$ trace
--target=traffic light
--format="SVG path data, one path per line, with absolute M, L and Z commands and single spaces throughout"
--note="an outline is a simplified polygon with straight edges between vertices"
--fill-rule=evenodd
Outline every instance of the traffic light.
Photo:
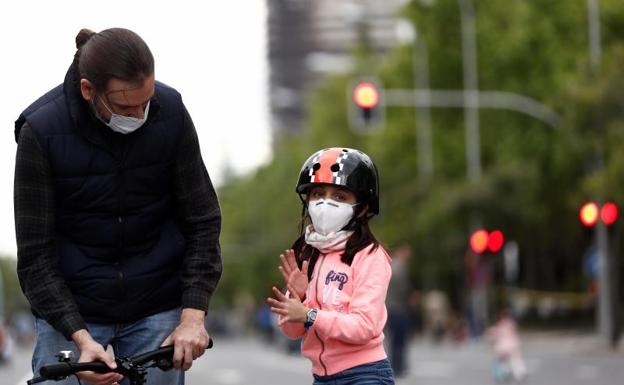
M 488 241 L 488 250 L 493 253 L 497 253 L 498 252 L 502 249 L 504 242 L 504 238 L 503 233 L 499 230 L 494 230 L 489 234 Z
M 348 90 L 348 102 L 350 111 L 349 116 L 350 125 L 355 130 L 359 132 L 371 132 L 383 126 L 384 114 L 384 106 L 383 89 L 378 81 L 370 80 L 361 80 L 355 82 Z
M 473 252 L 477 254 L 481 254 L 487 251 L 494 253 L 498 253 L 502 248 L 504 244 L 504 236 L 501 230 L 496 230 L 489 232 L 484 229 L 480 229 L 472 233 L 470 240 L 470 247 Z
M 580 208 L 579 212 L 579 216 L 582 224 L 586 227 L 594 227 L 598 220 L 599 212 L 597 204 L 593 202 L 587 202 Z
M 617 205 L 612 202 L 607 202 L 600 208 L 595 202 L 587 202 L 580 207 L 579 216 L 582 224 L 586 227 L 594 227 L 600 219 L 607 226 L 613 226 L 616 222 L 619 216 L 619 211 Z
M 617 220 L 619 216 L 619 211 L 617 205 L 612 202 L 608 202 L 603 205 L 601 209 L 600 216 L 605 225 L 610 226 L 614 225 Z
M 471 235 L 470 240 L 470 244 L 471 250 L 477 254 L 481 254 L 487 249 L 488 243 L 488 232 L 482 229 L 476 231 Z

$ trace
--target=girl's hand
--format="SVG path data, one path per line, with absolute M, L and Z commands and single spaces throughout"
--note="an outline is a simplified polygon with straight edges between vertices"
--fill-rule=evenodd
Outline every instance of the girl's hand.
M 271 307 L 272 312 L 279 315 L 280 317 L 278 324 L 280 326 L 287 322 L 299 322 L 304 323 L 306 319 L 306 315 L 310 309 L 303 305 L 299 297 L 290 284 L 287 289 L 291 292 L 292 298 L 288 298 L 279 290 L 275 287 L 272 288 L 276 298 L 267 298 L 267 302 Z
M 304 300 L 308 284 L 308 269 L 309 261 L 303 261 L 301 271 L 296 262 L 294 250 L 290 249 L 285 251 L 286 255 L 282 254 L 280 255 L 281 265 L 279 269 L 283 276 L 286 284 L 292 286 L 293 290 L 289 289 L 291 293 L 296 294 L 300 299 Z

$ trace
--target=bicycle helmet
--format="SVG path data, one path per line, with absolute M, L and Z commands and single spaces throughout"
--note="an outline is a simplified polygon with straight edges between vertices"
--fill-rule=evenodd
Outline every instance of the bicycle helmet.
M 296 187 L 296 193 L 306 195 L 310 188 L 316 184 L 331 184 L 346 187 L 354 193 L 360 202 L 369 204 L 368 213 L 374 215 L 379 214 L 379 179 L 377 169 L 370 157 L 361 151 L 349 148 L 336 147 L 319 150 L 306 160 L 301 169 Z

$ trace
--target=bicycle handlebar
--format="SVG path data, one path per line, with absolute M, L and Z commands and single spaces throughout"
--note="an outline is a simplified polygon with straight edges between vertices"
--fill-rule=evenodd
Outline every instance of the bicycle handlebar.
M 92 371 L 98 373 L 103 373 L 116 372 L 126 376 L 135 374 L 143 370 L 142 366 L 154 360 L 156 366 L 162 370 L 167 370 L 173 367 L 173 361 L 174 345 L 168 345 L 134 357 L 128 358 L 116 358 L 117 368 L 113 370 L 103 362 L 99 361 L 93 362 L 63 362 L 44 366 L 40 368 L 39 372 L 40 376 L 27 381 L 27 384 L 30 385 L 48 380 L 58 381 L 71 375 L 86 371 Z M 213 340 L 210 338 L 206 349 L 213 348 Z
M 108 365 L 103 362 L 94 362 L 74 363 L 68 362 L 70 363 L 61 363 L 44 366 L 40 368 L 40 375 L 45 379 L 60 379 L 79 372 L 87 371 L 91 371 L 99 373 L 107 373 L 113 371 Z
M 135 365 L 142 365 L 147 362 L 152 361 L 157 361 L 163 359 L 173 359 L 174 345 L 168 345 L 152 351 L 143 354 L 130 359 Z M 207 345 L 206 350 L 213 347 L 213 342 L 212 338 L 209 338 L 208 347 Z

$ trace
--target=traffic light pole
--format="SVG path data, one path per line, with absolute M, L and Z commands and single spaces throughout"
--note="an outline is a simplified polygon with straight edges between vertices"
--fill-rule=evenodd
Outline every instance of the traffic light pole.
M 414 85 L 418 89 L 422 89 L 424 92 L 422 96 L 425 102 L 423 106 L 416 106 L 416 129 L 419 163 L 419 177 L 422 182 L 429 183 L 433 175 L 433 165 L 431 107 L 429 91 L 429 80 L 428 51 L 426 43 L 423 38 L 414 40 L 415 47 L 413 54 Z
M 480 90 L 475 92 L 478 98 L 478 104 L 479 108 L 502 109 L 514 111 L 530 116 L 540 121 L 553 128 L 558 128 L 560 121 L 559 115 L 550 108 L 542 103 L 536 100 L 526 96 L 510 92 L 502 91 L 488 91 Z M 451 108 L 462 108 L 465 106 L 464 99 L 464 90 L 459 90 L 447 89 L 443 90 L 435 89 L 384 89 L 385 106 L 396 107 L 428 107 Z
M 603 339 L 610 342 L 613 334 L 612 297 L 612 288 L 610 276 L 610 254 L 608 236 L 608 230 L 606 226 L 602 221 L 598 221 L 596 228 L 596 233 L 598 253 L 598 302 L 597 311 L 598 327 L 599 333 Z
M 617 346 L 618 333 L 616 330 L 615 308 L 614 293 L 618 280 L 617 273 L 613 271 L 613 263 L 607 226 L 602 221 L 598 221 L 596 229 L 597 246 L 599 259 L 598 272 L 598 300 L 596 312 L 599 335 L 613 347 Z M 601 56 L 600 17 L 600 13 L 599 0 L 587 0 L 588 44 L 591 73 L 595 76 L 600 72 Z M 602 168 L 604 164 L 604 151 L 601 147 L 598 154 L 600 161 L 600 167 Z
M 479 124 L 479 105 L 477 59 L 476 43 L 475 14 L 472 0 L 458 0 L 460 9 L 461 23 L 463 75 L 464 88 L 463 92 L 465 121 L 465 136 L 467 164 L 467 172 L 469 180 L 474 183 L 478 183 L 481 176 L 480 133 Z

